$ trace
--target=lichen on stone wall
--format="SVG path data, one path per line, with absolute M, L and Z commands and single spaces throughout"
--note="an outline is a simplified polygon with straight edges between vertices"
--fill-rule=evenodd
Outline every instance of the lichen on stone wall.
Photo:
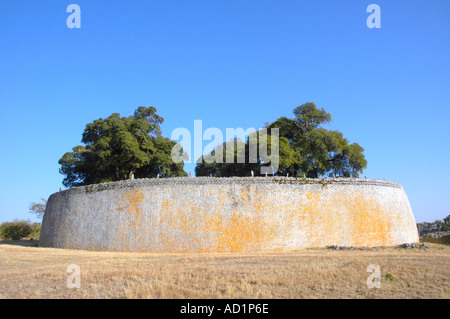
M 193 178 L 138 179 L 73 188 L 52 195 L 44 217 L 40 242 L 40 246 L 68 248 L 123 251 L 180 252 L 226 252 L 285 251 L 304 247 L 351 246 L 368 247 L 418 242 L 418 236 L 413 215 L 407 198 L 401 185 L 388 181 L 343 178 L 319 179 L 275 177 L 247 177 L 218 178 Z

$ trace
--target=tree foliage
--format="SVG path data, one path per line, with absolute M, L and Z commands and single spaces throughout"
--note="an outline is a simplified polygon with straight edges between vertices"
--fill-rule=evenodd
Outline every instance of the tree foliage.
M 267 123 L 267 143 L 265 136 L 261 136 L 261 130 L 249 136 L 248 140 L 239 144 L 234 143 L 235 160 L 238 154 L 245 153 L 245 161 L 241 163 L 226 163 L 224 159 L 222 163 L 208 163 L 207 159 L 213 156 L 219 148 L 232 148 L 230 142 L 225 143 L 207 155 L 203 156 L 203 160 L 197 164 L 196 171 L 197 176 L 249 176 L 253 170 L 255 175 L 261 175 L 260 170 L 266 163 L 259 152 L 256 159 L 251 157 L 249 150 L 252 141 L 255 141 L 258 149 L 266 142 L 270 150 L 271 129 L 278 129 L 279 137 L 278 144 L 279 160 L 278 171 L 274 172 L 275 175 L 304 176 L 314 178 L 331 176 L 342 177 L 358 177 L 367 166 L 367 162 L 363 153 L 364 149 L 357 143 L 350 144 L 340 131 L 325 129 L 322 125 L 332 121 L 332 116 L 323 109 L 318 109 L 314 103 L 306 103 L 295 108 L 293 112 L 294 118 L 281 117 L 272 123 Z
M 42 219 L 44 215 L 47 203 L 47 200 L 43 198 L 41 198 L 41 203 L 31 202 L 29 206 L 29 213 L 36 215 L 37 217 Z
M 0 225 L 0 236 L 8 240 L 19 240 L 23 238 L 27 237 L 31 234 L 33 230 L 29 221 L 17 220 L 12 221 L 14 222 L 5 222 Z
M 436 220 L 433 222 L 427 222 L 417 223 L 417 227 L 420 234 L 424 234 L 432 232 L 438 232 L 441 230 L 446 231 L 450 231 L 450 215 L 447 216 L 441 220 Z
M 122 180 L 126 179 L 132 174 L 137 178 L 144 178 L 155 177 L 159 174 L 164 177 L 181 176 L 187 176 L 183 168 L 183 163 L 177 164 L 171 160 L 171 151 L 176 142 L 161 136 L 160 126 L 165 119 L 156 114 L 156 108 L 139 106 L 132 116 L 122 118 L 119 113 L 114 113 L 105 119 L 99 119 L 87 124 L 82 136 L 82 145 L 75 146 L 72 151 L 65 153 L 59 161 L 61 166 L 60 173 L 66 176 L 63 181 L 64 186 L 69 187 Z

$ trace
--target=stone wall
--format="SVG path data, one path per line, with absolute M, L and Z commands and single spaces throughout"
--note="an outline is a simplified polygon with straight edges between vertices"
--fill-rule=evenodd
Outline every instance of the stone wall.
M 93 185 L 65 190 L 50 196 L 42 225 L 40 246 L 92 250 L 169 252 L 227 252 L 286 251 L 304 247 L 347 246 L 365 247 L 376 246 L 391 246 L 419 241 L 415 220 L 408 199 L 401 185 L 387 181 L 343 178 L 331 179 L 310 179 L 277 177 L 233 178 L 197 178 L 141 179 Z

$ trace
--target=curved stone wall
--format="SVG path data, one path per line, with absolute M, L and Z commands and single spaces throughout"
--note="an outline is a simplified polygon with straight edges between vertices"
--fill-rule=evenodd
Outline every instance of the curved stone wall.
M 40 246 L 75 249 L 117 251 L 186 252 L 228 252 L 283 251 L 307 247 L 321 247 L 334 245 L 367 247 L 374 246 L 391 246 L 419 241 L 415 220 L 407 197 L 401 185 L 389 181 L 341 178 L 333 179 L 307 179 L 275 177 L 237 178 L 197 178 L 141 179 L 93 185 L 69 189 L 50 195 L 42 225 Z

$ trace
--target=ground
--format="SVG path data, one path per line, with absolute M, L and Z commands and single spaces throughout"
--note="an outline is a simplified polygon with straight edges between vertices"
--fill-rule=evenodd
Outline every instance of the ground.
M 174 254 L 99 252 L 41 248 L 33 241 L 8 242 L 4 241 L 0 243 L 0 298 L 169 298 L 273 298 L 277 299 L 328 298 L 450 298 L 450 246 L 429 244 L 430 249 L 388 249 L 353 251 L 337 251 L 324 248 L 316 249 L 305 249 L 292 252 L 278 253 L 198 254 Z M 368 289 L 367 278 L 372 274 L 366 271 L 370 264 L 379 265 L 381 272 L 381 288 Z M 70 275 L 66 268 L 72 264 L 80 266 L 80 288 L 67 288 L 67 279 Z

